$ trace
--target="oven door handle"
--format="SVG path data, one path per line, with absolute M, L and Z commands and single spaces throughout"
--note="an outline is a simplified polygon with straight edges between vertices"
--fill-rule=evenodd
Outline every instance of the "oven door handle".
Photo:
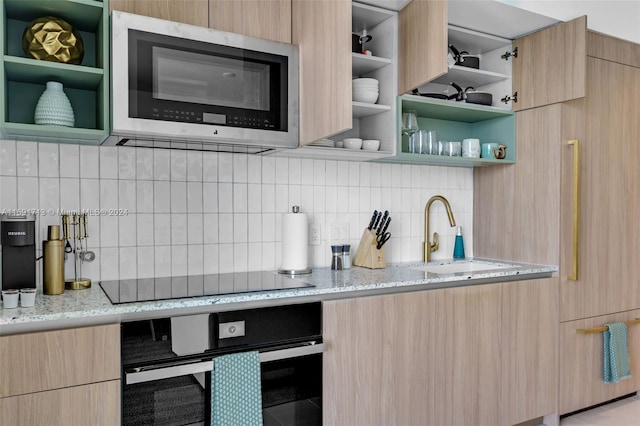
M 203 361 L 205 362 L 190 363 L 179 365 L 175 365 L 168 367 L 160 367 L 152 366 L 136 368 L 135 371 L 125 372 L 125 385 L 140 383 L 206 372 L 213 370 L 213 361 Z M 325 352 L 326 348 L 324 343 L 303 346 L 273 351 L 260 352 L 259 356 L 260 362 L 267 362 L 312 355 Z

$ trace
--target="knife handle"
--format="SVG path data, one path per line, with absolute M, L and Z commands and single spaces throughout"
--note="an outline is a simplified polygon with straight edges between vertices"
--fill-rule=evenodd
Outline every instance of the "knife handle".
M 369 230 L 371 230 L 375 225 L 378 214 L 377 210 L 374 210 L 374 211 L 369 224 L 368 227 Z
M 389 215 L 389 211 L 387 210 L 385 210 L 384 214 L 383 214 L 378 226 L 376 226 L 376 236 L 380 235 L 383 231 L 382 232 L 382 227 L 383 227 Z
M 375 231 L 375 230 L 378 226 L 380 220 L 382 216 L 382 212 L 377 212 L 373 226 L 369 229 L 372 230 L 374 233 Z
M 380 233 L 382 235 L 384 235 L 387 230 L 388 227 L 391 221 L 391 217 L 389 217 L 383 227 Z

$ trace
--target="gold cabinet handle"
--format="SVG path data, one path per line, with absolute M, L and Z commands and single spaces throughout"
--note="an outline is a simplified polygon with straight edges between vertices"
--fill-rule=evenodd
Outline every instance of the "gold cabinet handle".
M 573 227 L 572 250 L 572 261 L 573 273 L 567 277 L 567 280 L 574 281 L 578 281 L 578 259 L 579 225 L 579 170 L 579 140 L 571 140 L 567 142 L 569 146 L 573 146 L 574 150 L 573 175 Z

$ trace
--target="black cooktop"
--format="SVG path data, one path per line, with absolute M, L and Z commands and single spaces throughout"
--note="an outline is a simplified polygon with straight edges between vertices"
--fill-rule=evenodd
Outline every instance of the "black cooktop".
M 146 301 L 151 301 L 232 294 L 240 293 L 285 290 L 310 287 L 314 287 L 314 285 L 283 275 L 270 272 L 247 272 L 243 273 L 234 273 L 153 278 L 130 279 L 111 281 L 101 281 L 100 286 L 113 304 L 117 304 Z

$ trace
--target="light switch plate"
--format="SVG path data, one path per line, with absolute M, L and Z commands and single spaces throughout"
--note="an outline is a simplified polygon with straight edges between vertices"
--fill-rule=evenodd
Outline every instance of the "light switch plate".
M 309 226 L 309 245 L 313 246 L 317 246 L 321 244 L 321 227 L 320 223 L 311 223 Z
M 330 241 L 331 245 L 349 244 L 349 223 L 331 223 L 330 226 Z

